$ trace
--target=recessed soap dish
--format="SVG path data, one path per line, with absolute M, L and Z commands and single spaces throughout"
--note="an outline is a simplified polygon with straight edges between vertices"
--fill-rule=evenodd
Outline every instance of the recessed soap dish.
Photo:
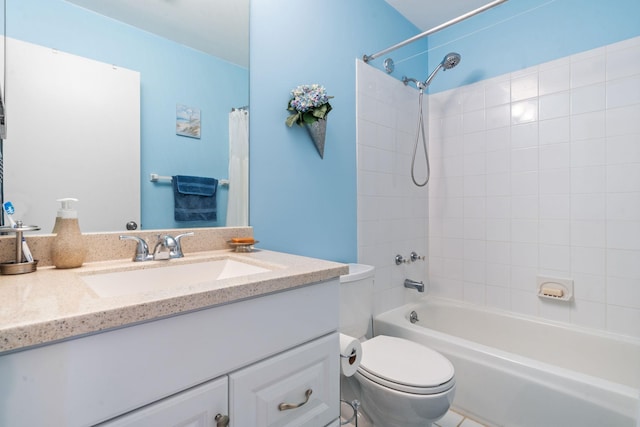
M 565 279 L 541 276 L 537 276 L 538 297 L 562 301 L 571 301 L 573 298 L 573 279 Z

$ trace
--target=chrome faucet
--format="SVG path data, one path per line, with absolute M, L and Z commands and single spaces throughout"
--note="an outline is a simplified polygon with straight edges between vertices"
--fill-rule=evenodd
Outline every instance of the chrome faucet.
M 406 288 L 415 289 L 419 292 L 424 292 L 425 288 L 424 284 L 422 281 L 418 282 L 410 279 L 405 279 L 404 283 L 404 287 Z
M 177 245 L 176 241 L 172 236 L 168 235 L 157 235 L 157 240 L 153 252 L 153 260 L 166 260 L 171 258 L 171 254 L 175 249 Z
M 187 232 L 174 237 L 167 235 L 158 235 L 158 239 L 154 248 L 153 259 L 158 260 L 180 258 L 184 256 L 181 245 L 181 238 L 188 236 L 193 236 L 194 232 Z
M 181 245 L 181 238 L 194 235 L 193 231 L 179 235 L 175 237 L 168 235 L 158 235 L 157 240 L 152 253 L 150 253 L 148 244 L 145 240 L 137 236 L 121 235 L 119 240 L 134 240 L 137 242 L 136 251 L 133 258 L 133 261 L 137 262 L 153 260 L 165 260 L 169 259 L 180 258 L 184 256 Z

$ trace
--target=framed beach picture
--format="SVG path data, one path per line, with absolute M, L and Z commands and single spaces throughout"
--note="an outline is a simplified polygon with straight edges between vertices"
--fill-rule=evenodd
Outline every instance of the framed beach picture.
M 194 138 L 200 138 L 201 130 L 201 118 L 200 109 L 194 108 L 179 104 L 176 104 L 176 134 L 179 135 Z

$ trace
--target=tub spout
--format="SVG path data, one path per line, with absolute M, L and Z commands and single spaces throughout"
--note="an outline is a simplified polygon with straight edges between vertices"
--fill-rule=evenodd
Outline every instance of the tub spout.
M 418 282 L 410 279 L 405 279 L 404 283 L 404 287 L 407 288 L 415 289 L 419 292 L 424 292 L 424 284 L 422 281 Z

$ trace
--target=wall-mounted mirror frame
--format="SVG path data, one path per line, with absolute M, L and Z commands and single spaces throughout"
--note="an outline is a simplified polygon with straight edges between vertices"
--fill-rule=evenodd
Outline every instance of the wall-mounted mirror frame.
M 85 8 L 110 2 L 78 0 L 73 3 L 62 0 L 5 0 L 7 38 L 13 38 L 90 59 L 140 72 L 140 202 L 141 206 L 140 225 L 146 229 L 228 225 L 226 221 L 229 191 L 233 183 L 227 188 L 220 186 L 217 197 L 219 214 L 216 222 L 186 223 L 175 222 L 173 218 L 173 191 L 170 182 L 151 182 L 150 175 L 156 173 L 162 176 L 181 175 L 207 176 L 228 180 L 230 120 L 230 110 L 248 106 L 248 0 L 239 2 L 212 1 L 204 2 L 193 0 L 181 3 L 181 7 L 195 7 L 204 3 L 212 9 L 194 12 L 210 21 L 207 28 L 221 28 L 213 20 L 230 22 L 235 27 L 244 27 L 244 35 L 216 42 L 217 46 L 233 46 L 238 42 L 235 59 L 216 57 L 195 48 L 185 46 L 189 38 L 210 45 L 203 35 L 180 36 L 178 27 L 195 28 L 194 22 L 166 24 L 167 32 L 161 36 L 151 33 L 152 27 L 141 29 L 102 14 Z M 190 138 L 176 134 L 176 112 L 178 103 L 200 109 L 202 126 L 200 138 Z M 49 232 L 47 221 L 53 222 L 57 206 L 55 200 L 62 197 L 74 197 L 60 189 L 60 194 L 52 194 L 41 210 L 45 219 L 42 232 Z M 147 0 L 138 2 L 121 2 L 120 7 L 135 7 L 138 15 L 145 17 L 145 11 L 156 3 L 177 7 L 173 2 Z M 4 144 L 11 144 L 10 117 L 11 85 L 6 87 L 8 137 Z M 15 204 L 29 223 L 44 221 L 30 220 L 30 206 L 18 200 Z M 243 11 L 243 18 L 228 18 L 222 8 L 232 2 L 234 17 Z M 39 158 L 36 144 L 33 148 L 35 163 L 53 160 Z M 103 202 L 101 209 L 117 209 L 117 204 Z M 4 156 L 5 170 L 12 170 L 11 158 Z M 31 174 L 24 179 L 39 181 L 47 178 Z M 82 226 L 84 205 L 81 200 L 78 206 Z M 83 227 L 83 231 L 113 231 L 104 229 Z M 53 135 L 47 143 L 53 144 L 60 135 Z M 5 200 L 10 196 L 7 191 L 8 182 L 5 178 Z M 96 148 L 96 155 L 108 148 L 103 146 Z M 89 186 L 97 183 L 82 178 Z M 113 171 L 117 174 L 118 168 L 114 164 Z M 230 225 L 249 225 L 244 222 Z

